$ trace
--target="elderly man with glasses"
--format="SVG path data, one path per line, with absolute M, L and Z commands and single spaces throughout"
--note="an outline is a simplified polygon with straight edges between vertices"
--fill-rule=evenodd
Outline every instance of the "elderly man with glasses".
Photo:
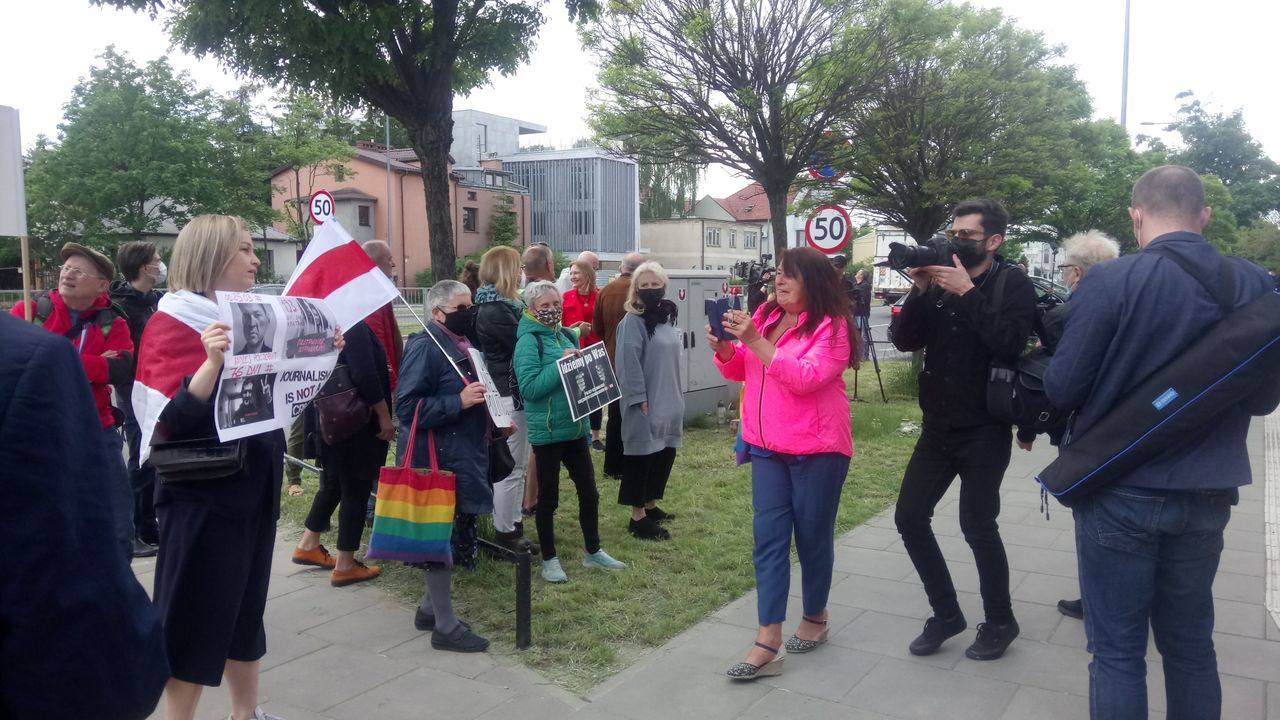
M 925 350 L 924 368 L 919 377 L 923 430 L 907 466 L 896 507 L 895 520 L 906 549 L 922 581 L 933 612 L 920 635 L 908 647 L 914 656 L 937 653 L 944 641 L 967 628 L 948 567 L 930 525 L 934 508 L 958 474 L 960 480 L 959 519 L 961 530 L 974 555 L 986 621 L 978 625 L 976 639 L 964 654 L 975 661 L 1000 658 L 1020 632 L 1011 607 L 1008 560 L 997 526 L 1001 483 L 1011 457 L 1012 426 L 987 412 L 986 395 L 988 368 L 993 360 L 1014 362 L 1024 349 L 1033 324 L 1037 296 L 1028 277 L 996 254 L 1008 225 L 1008 212 L 994 200 L 971 200 L 958 204 L 947 236 L 953 249 L 952 263 L 911 269 L 914 286 L 889 327 L 893 344 L 901 351 Z
M 107 449 L 106 486 L 116 524 L 115 539 L 126 559 L 132 559 L 134 534 L 132 490 L 122 454 L 123 440 L 117 428 L 119 413 L 111 404 L 111 385 L 131 380 L 134 345 L 126 320 L 114 313 L 108 293 L 109 282 L 115 277 L 115 267 L 111 260 L 101 253 L 74 242 L 67 242 L 60 252 L 62 262 L 57 289 L 37 294 L 31 301 L 32 320 L 51 332 L 66 337 L 77 350 L 91 387 Z M 21 301 L 13 307 L 12 314 L 25 320 L 27 308 Z M 75 438 L 65 438 L 66 442 L 75 442 Z

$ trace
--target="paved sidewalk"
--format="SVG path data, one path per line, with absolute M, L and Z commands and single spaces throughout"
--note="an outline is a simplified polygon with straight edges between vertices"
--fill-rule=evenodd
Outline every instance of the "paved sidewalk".
M 1046 521 L 1032 475 L 1052 458 L 1053 450 L 1042 441 L 1032 454 L 1016 450 L 1004 484 L 1001 530 L 1009 556 L 1014 607 L 1022 632 L 1003 660 L 983 663 L 962 656 L 982 615 L 972 555 L 961 536 L 956 515 L 957 487 L 939 505 L 934 525 L 954 576 L 971 630 L 949 641 L 937 655 L 916 659 L 906 649 L 930 610 L 887 510 L 839 539 L 830 609 L 831 641 L 815 653 L 788 657 L 784 675 L 747 684 L 731 684 L 722 672 L 743 656 L 755 637 L 755 593 L 735 601 L 579 699 L 507 657 L 436 652 L 429 647 L 429 634 L 414 631 L 411 612 L 374 586 L 332 590 L 326 576 L 289 563 L 290 540 L 278 541 L 267 616 L 268 646 L 261 683 L 264 707 L 290 720 L 335 719 L 480 718 L 640 720 L 789 718 L 1001 720 L 1087 718 L 1087 660 L 1082 622 L 1058 614 L 1056 600 L 1078 596 L 1071 515 L 1055 503 Z M 1264 606 L 1266 554 L 1264 487 L 1269 464 L 1273 489 L 1280 480 L 1280 415 L 1266 421 L 1255 421 L 1249 442 L 1256 482 L 1245 490 L 1231 520 L 1216 584 L 1217 646 L 1224 693 L 1223 717 L 1235 720 L 1280 720 L 1280 631 Z M 1158 653 L 1151 647 L 1148 680 L 1153 718 L 1164 718 L 1163 678 Z M 200 718 L 225 718 L 228 712 L 225 687 L 207 691 Z M 798 573 L 793 578 L 787 634 L 799 618 Z M 141 581 L 149 588 L 151 563 L 136 562 Z

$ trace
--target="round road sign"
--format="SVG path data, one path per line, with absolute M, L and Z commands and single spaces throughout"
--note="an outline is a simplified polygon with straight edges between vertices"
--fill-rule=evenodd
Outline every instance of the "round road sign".
M 836 205 L 822 205 L 815 208 L 806 222 L 805 235 L 810 246 L 826 254 L 834 254 L 845 245 L 851 230 L 850 216 L 843 207 Z
M 325 190 L 318 190 L 310 197 L 309 204 L 310 217 L 317 225 L 322 224 L 334 215 L 336 208 L 335 202 L 332 194 Z

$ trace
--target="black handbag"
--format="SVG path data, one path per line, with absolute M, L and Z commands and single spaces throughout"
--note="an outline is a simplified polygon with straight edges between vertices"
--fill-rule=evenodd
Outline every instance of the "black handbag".
M 501 482 L 509 476 L 515 467 L 515 461 L 509 448 L 506 437 L 490 438 L 488 453 L 489 459 L 488 478 L 491 485 Z
M 149 461 L 156 471 L 158 477 L 164 482 L 177 483 L 200 482 L 223 479 L 235 475 L 244 466 L 247 450 L 243 439 L 222 443 L 215 436 L 199 439 L 153 443 Z
M 350 438 L 370 421 L 371 408 L 356 389 L 348 365 L 340 364 L 335 367 L 329 379 L 317 395 L 315 402 L 319 423 L 321 437 L 327 445 L 333 445 Z

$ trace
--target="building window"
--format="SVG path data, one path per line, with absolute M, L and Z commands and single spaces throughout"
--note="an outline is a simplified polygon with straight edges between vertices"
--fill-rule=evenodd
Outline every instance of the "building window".
M 467 201 L 477 201 L 477 193 L 474 191 L 467 191 Z
M 744 249 L 757 249 L 757 234 L 754 232 L 744 232 Z
M 594 234 L 594 215 L 593 211 L 587 210 L 581 210 L 573 212 L 573 234 L 578 235 L 590 235 Z
M 371 225 L 371 217 L 370 206 L 364 205 L 357 206 L 358 214 L 358 225 L 360 226 L 367 227 Z
M 729 248 L 736 248 L 736 230 L 729 230 Z
M 469 232 L 477 232 L 477 222 L 478 212 L 477 208 L 465 207 L 467 208 L 463 208 L 463 230 Z
M 707 247 L 721 247 L 721 232 L 720 228 L 709 228 L 706 232 L 706 240 L 705 242 Z

